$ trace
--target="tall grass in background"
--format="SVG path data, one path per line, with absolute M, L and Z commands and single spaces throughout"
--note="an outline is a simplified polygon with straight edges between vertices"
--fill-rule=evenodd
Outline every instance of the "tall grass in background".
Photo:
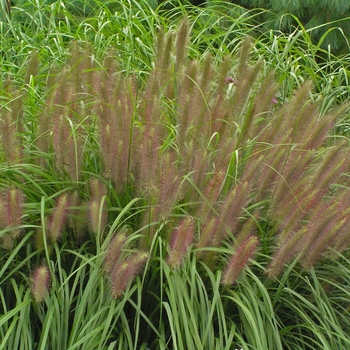
M 322 110 L 326 112 L 335 104 L 346 100 L 348 95 L 348 79 L 347 68 L 348 54 L 335 56 L 320 47 L 325 37 L 320 38 L 319 43 L 314 45 L 311 39 L 314 28 L 306 28 L 299 22 L 299 26 L 292 35 L 288 35 L 275 31 L 263 33 L 264 27 L 260 22 L 259 11 L 247 11 L 236 5 L 220 1 L 209 1 L 206 7 L 197 8 L 174 1 L 164 1 L 157 7 L 153 1 L 107 1 L 85 0 L 68 2 L 60 1 L 32 1 L 18 0 L 12 8 L 12 18 L 10 24 L 2 22 L 0 30 L 3 38 L 1 63 L 5 70 L 15 75 L 20 71 L 19 80 L 24 76 L 24 70 L 30 54 L 33 50 L 38 51 L 45 63 L 42 68 L 46 73 L 53 64 L 64 64 L 70 43 L 74 40 L 93 43 L 94 49 L 94 56 L 99 57 L 104 55 L 111 45 L 118 51 L 119 60 L 124 63 L 122 68 L 126 71 L 146 75 L 150 68 L 154 51 L 153 49 L 157 31 L 162 27 L 172 27 L 185 15 L 191 18 L 192 27 L 191 36 L 192 42 L 190 52 L 191 58 L 201 57 L 207 52 L 213 53 L 214 60 L 221 61 L 223 56 L 235 54 L 241 40 L 248 35 L 256 38 L 255 50 L 257 57 L 263 57 L 267 70 L 275 68 L 277 80 L 282 84 L 281 95 L 282 100 L 289 97 L 294 89 L 307 79 L 312 79 L 318 93 L 315 98 L 320 94 L 324 99 Z
M 319 48 L 312 46 L 303 30 L 290 37 L 272 35 L 245 41 L 247 34 L 257 37 L 258 29 L 254 18 L 240 8 L 219 2 L 203 9 L 180 5 L 171 7 L 169 1 L 157 7 L 146 2 L 90 3 L 84 10 L 67 6 L 63 2 L 39 3 L 26 2 L 13 9 L 11 23 L 2 23 L 2 40 L 1 159 L 0 349 L 128 349 L 345 349 L 349 347 L 349 297 L 350 293 L 348 243 L 348 141 L 344 138 L 347 106 L 341 104 L 344 95 L 342 61 L 336 66 L 332 57 L 327 65 L 335 71 L 326 74 L 316 62 Z

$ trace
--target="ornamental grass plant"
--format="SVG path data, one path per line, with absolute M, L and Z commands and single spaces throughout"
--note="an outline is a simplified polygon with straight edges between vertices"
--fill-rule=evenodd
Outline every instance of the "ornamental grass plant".
M 183 6 L 166 10 L 165 4 L 155 9 L 145 3 L 134 7 L 123 1 L 118 23 L 106 3 L 96 17 L 87 17 L 77 26 L 77 15 L 67 11 L 64 30 L 56 21 L 42 24 L 56 38 L 65 32 L 73 35 L 56 46 L 47 43 L 42 50 L 30 50 L 30 43 L 17 42 L 12 48 L 19 52 L 32 52 L 28 60 L 19 55 L 12 61 L 3 55 L 0 139 L 0 211 L 0 349 L 317 349 L 345 349 L 349 347 L 350 268 L 349 259 L 349 144 L 342 126 L 349 106 L 326 96 L 322 101 L 316 83 L 324 79 L 315 73 L 306 81 L 307 70 L 291 79 L 283 79 L 264 40 L 243 39 L 243 28 L 224 38 L 221 49 L 217 45 L 223 37 L 221 13 Z M 211 46 L 200 40 L 203 28 L 210 31 L 218 30 L 218 40 Z M 33 28 L 24 22 L 8 27 L 18 35 L 9 38 L 9 43 Z M 50 39 L 34 35 L 31 42 L 34 48 Z M 226 25 L 245 24 L 244 14 L 239 22 L 227 16 Z M 179 22 L 179 12 L 189 14 Z M 272 43 L 283 42 L 282 38 L 273 38 Z M 289 46 L 296 49 L 299 39 Z M 142 44 L 136 38 L 145 34 Z M 230 45 L 236 46 L 230 57 Z M 286 57 L 285 67 L 291 67 Z

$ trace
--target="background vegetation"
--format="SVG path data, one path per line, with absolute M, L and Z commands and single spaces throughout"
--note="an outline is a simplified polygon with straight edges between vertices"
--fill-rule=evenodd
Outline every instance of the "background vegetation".
M 350 300 L 349 221 L 349 175 L 348 65 L 348 52 L 336 55 L 322 45 L 335 29 L 318 38 L 318 26 L 303 27 L 303 17 L 292 34 L 267 30 L 269 11 L 247 9 L 222 1 L 211 1 L 201 8 L 169 0 L 159 4 L 149 1 L 89 1 L 18 1 L 0 23 L 1 46 L 0 251 L 0 349 L 345 349 L 349 347 Z
M 304 28 L 310 31 L 311 38 L 315 44 L 320 43 L 323 48 L 334 53 L 345 53 L 349 51 L 349 45 L 348 40 L 350 28 L 350 22 L 349 18 L 350 12 L 350 2 L 340 0 L 332 1 L 320 1 L 308 0 L 300 2 L 299 1 L 277 0 L 230 0 L 229 2 L 242 6 L 248 9 L 257 9 L 257 13 L 260 13 L 261 22 L 263 23 L 264 30 L 272 29 L 286 33 L 292 33 L 297 28 Z M 213 2 L 211 0 L 203 1 L 192 0 L 191 4 L 204 6 Z M 261 12 L 261 9 L 268 10 Z

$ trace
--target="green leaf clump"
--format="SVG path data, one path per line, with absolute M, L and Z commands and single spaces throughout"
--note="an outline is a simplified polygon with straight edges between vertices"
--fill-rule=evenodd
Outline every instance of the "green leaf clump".
M 220 11 L 212 8 L 197 10 L 186 5 L 167 10 L 164 4 L 155 9 L 145 3 L 131 6 L 124 2 L 113 11 L 126 17 L 116 20 L 107 4 L 99 6 L 100 16 L 71 13 L 67 6 L 64 32 L 73 34 L 67 42 L 34 50 L 22 45 L 23 52 L 32 51 L 28 58 L 17 57 L 17 67 L 5 54 L 0 105 L 0 349 L 39 349 L 228 349 L 237 348 L 268 349 L 339 349 L 349 347 L 349 180 L 349 140 L 338 130 L 348 111 L 347 103 L 324 103 L 317 90 L 316 74 L 286 86 L 280 74 L 284 60 L 275 65 L 262 54 L 268 51 L 266 41 L 256 42 L 250 37 L 242 39 L 240 30 L 224 37 L 223 46 L 213 47 L 199 33 L 216 32 L 222 38 Z M 43 26 L 49 34 L 61 20 L 56 12 L 52 23 L 44 10 Z M 22 35 L 36 29 L 25 21 L 9 30 Z M 86 28 L 84 40 L 71 31 L 80 15 L 84 18 L 78 28 Z M 31 43 L 42 43 L 49 38 L 33 36 Z M 281 42 L 282 38 L 274 38 L 275 49 Z M 117 35 L 109 35 L 111 28 L 118 29 Z M 202 24 L 214 21 L 210 30 Z M 99 34 L 89 43 L 94 29 Z M 45 8 L 63 3 L 41 4 Z M 180 11 L 187 15 L 178 22 Z M 56 57 L 50 56 L 48 48 L 54 50 Z M 228 56 L 229 46 L 236 49 Z M 299 38 L 290 47 L 297 48 Z M 210 13 L 217 13 L 217 23 Z M 143 42 L 136 40 L 145 34 Z

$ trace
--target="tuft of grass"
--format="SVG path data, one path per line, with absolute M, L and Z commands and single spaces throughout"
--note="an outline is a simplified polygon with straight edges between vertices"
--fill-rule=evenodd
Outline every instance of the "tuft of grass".
M 47 349 L 59 347 L 97 349 L 172 349 L 176 348 L 221 349 L 229 348 L 278 349 L 348 348 L 349 333 L 348 244 L 348 142 L 335 134 L 338 120 L 345 124 L 348 105 L 335 109 L 334 94 L 318 102 L 318 91 L 324 82 L 317 61 L 318 48 L 313 47 L 303 29 L 291 37 L 277 36 L 241 39 L 259 32 L 255 14 L 221 2 L 214 2 L 203 9 L 180 4 L 168 9 L 169 2 L 156 7 L 146 2 L 122 1 L 118 3 L 76 2 L 69 7 L 60 1 L 53 3 L 30 1 L 14 9 L 12 19 L 3 26 L 6 37 L 1 101 L 0 236 L 2 254 L 0 258 L 0 323 L 2 347 Z M 44 265 L 52 279 L 39 299 L 30 293 L 38 279 L 35 271 Z M 333 78 L 328 78 L 328 89 L 332 90 Z M 307 75 L 314 81 L 304 83 Z

